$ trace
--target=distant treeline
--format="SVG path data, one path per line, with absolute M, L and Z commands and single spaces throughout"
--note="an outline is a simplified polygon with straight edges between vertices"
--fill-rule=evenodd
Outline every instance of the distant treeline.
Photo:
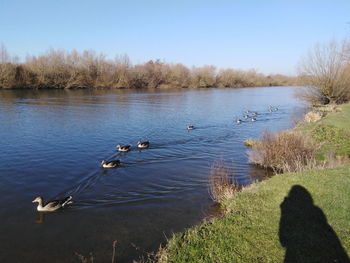
M 192 67 L 191 69 L 181 64 L 172 64 L 161 62 L 160 60 L 152 61 L 143 64 L 133 65 L 127 55 L 117 56 L 114 60 L 106 59 L 105 55 L 90 51 L 77 52 L 76 50 L 69 52 L 62 50 L 50 50 L 43 55 L 37 56 L 27 56 L 24 63 L 19 63 L 17 57 L 10 57 L 6 49 L 3 45 L 0 48 L 0 88 L 55 88 L 59 89 L 70 88 L 182 88 L 228 87 L 236 88 L 245 87 L 270 86 L 283 86 L 296 84 L 296 78 L 279 75 L 270 75 L 268 76 L 258 73 L 254 70 L 244 71 L 232 69 L 225 69 L 217 70 L 215 66 Z

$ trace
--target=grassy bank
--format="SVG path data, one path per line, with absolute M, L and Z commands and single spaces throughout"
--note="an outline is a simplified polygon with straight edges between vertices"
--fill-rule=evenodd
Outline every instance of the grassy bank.
M 225 216 L 189 229 L 185 233 L 177 234 L 171 239 L 161 261 L 166 262 L 283 262 L 286 251 L 281 242 L 291 253 L 290 257 L 300 258 L 298 262 L 334 262 L 330 260 L 334 254 L 342 255 L 341 246 L 350 254 L 350 190 L 350 165 L 341 168 L 278 175 L 268 180 L 255 184 L 239 193 L 232 198 L 226 201 L 225 205 L 228 212 Z M 290 203 L 286 205 L 285 199 L 297 185 L 301 186 L 297 193 L 290 197 Z M 308 201 L 303 202 L 308 193 L 312 196 L 314 206 Z M 280 206 L 284 203 L 285 208 L 282 214 Z M 301 247 L 308 250 L 297 250 Z M 321 218 L 323 213 L 326 218 Z M 348 262 L 344 260 L 339 262 Z
M 336 167 L 342 164 L 350 163 L 350 104 L 337 105 L 331 105 L 315 108 L 305 115 L 305 121 L 299 124 L 296 128 L 275 134 L 268 131 L 264 132 L 260 139 L 251 145 L 252 149 L 248 154 L 250 162 L 266 168 L 271 168 L 278 173 L 297 172 L 313 169 L 328 168 Z
M 327 116 L 316 122 L 303 124 L 298 127 L 297 130 L 308 133 L 316 142 L 320 144 L 320 148 L 317 152 L 317 159 L 322 160 L 326 158 L 329 153 L 334 153 L 338 159 L 341 158 L 350 158 L 350 104 L 344 104 L 337 107 L 336 112 L 328 114 Z
M 162 255 L 160 262 L 284 262 L 329 262 L 349 262 L 350 246 L 350 164 L 332 169 L 315 170 L 277 175 L 265 181 L 253 185 L 236 194 L 222 204 L 226 212 L 225 216 L 189 229 L 185 232 L 177 234 L 171 239 Z M 350 104 L 340 105 L 338 111 L 330 114 L 316 122 L 302 124 L 295 129 L 309 136 L 317 143 L 319 147 L 316 153 L 318 159 L 323 160 L 331 154 L 338 159 L 348 159 L 350 155 Z

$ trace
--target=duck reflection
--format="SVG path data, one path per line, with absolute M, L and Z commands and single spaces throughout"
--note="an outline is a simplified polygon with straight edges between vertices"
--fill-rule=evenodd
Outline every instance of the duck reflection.
M 40 223 L 44 223 L 45 219 L 45 213 L 41 212 L 39 212 L 36 214 L 36 218 L 34 222 L 37 223 L 42 224 Z

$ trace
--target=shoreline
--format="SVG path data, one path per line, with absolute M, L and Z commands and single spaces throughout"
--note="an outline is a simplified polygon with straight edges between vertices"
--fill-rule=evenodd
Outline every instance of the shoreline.
M 350 164 L 342 164 L 338 168 L 316 169 L 294 173 L 278 174 L 267 179 L 250 185 L 226 200 L 221 205 L 225 211 L 225 216 L 212 219 L 208 222 L 204 221 L 199 224 L 173 236 L 164 249 L 160 253 L 159 262 L 264 262 L 275 261 L 280 262 L 290 256 L 290 248 L 281 239 L 278 227 L 281 223 L 283 211 L 279 212 L 284 200 L 292 193 L 295 186 L 301 185 L 306 193 L 313 198 L 321 212 L 325 214 L 325 222 L 331 221 L 327 227 L 333 231 L 332 242 L 338 252 L 332 255 L 332 259 L 343 259 L 338 262 L 347 262 L 350 251 L 350 236 L 346 229 L 350 229 L 350 217 L 344 214 L 350 209 L 345 195 L 350 189 Z M 322 260 L 327 257 L 328 250 L 313 252 L 308 251 L 314 258 L 306 258 L 307 254 L 298 255 L 309 263 L 316 258 Z M 317 235 L 323 234 L 324 228 L 317 233 L 308 233 L 308 238 L 312 239 L 317 245 L 324 246 L 323 241 L 317 241 Z M 332 113 L 321 119 L 329 125 L 335 122 L 334 120 L 340 117 Z M 297 246 L 307 238 L 301 235 L 303 230 L 297 227 L 293 229 L 300 238 L 293 246 Z M 346 117 L 350 119 L 350 104 L 343 104 L 345 110 Z M 262 246 L 266 250 L 255 253 L 255 249 Z M 305 124 L 314 128 L 316 123 Z M 300 125 L 296 125 L 293 129 L 300 129 Z M 290 223 L 296 220 L 292 215 Z M 287 231 L 287 237 L 294 234 Z M 345 130 L 350 134 L 350 128 Z M 269 211 L 262 211 L 267 207 Z M 304 206 L 304 202 L 298 205 Z M 308 224 L 307 219 L 303 223 Z M 350 150 L 346 149 L 350 155 Z M 323 189 L 325 184 L 327 189 Z M 307 208 L 303 213 L 307 213 Z M 345 220 L 341 217 L 345 216 Z
M 152 88 L 142 87 L 67 87 L 31 87 L 12 87 L 8 88 L 0 87 L 0 91 L 3 90 L 3 91 L 12 90 L 31 90 L 35 91 L 44 90 L 170 90 L 175 89 L 182 90 L 186 90 L 209 89 L 229 89 L 252 88 L 263 88 L 270 87 L 268 88 L 279 87 L 300 87 L 302 86 L 296 84 L 294 85 L 289 84 L 287 85 L 274 85 L 268 86 L 264 85 L 258 86 L 253 86 L 231 87 L 214 86 L 204 87 L 200 86 L 196 87 L 156 87 Z

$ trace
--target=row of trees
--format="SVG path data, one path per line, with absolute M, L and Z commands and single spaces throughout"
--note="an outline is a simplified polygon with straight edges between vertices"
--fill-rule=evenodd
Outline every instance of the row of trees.
M 299 76 L 302 83 L 309 87 L 298 94 L 298 96 L 313 104 L 326 103 L 336 103 L 336 104 L 348 102 L 350 101 L 350 41 L 345 41 L 341 42 L 331 41 L 331 42 L 317 45 L 305 56 L 301 60 L 299 67 Z
M 68 52 L 61 50 L 50 50 L 44 54 L 39 56 L 27 56 L 24 63 L 19 63 L 17 57 L 10 57 L 5 48 L 2 44 L 0 51 L 0 88 L 167 88 L 178 87 L 182 88 L 215 87 L 239 87 L 270 86 L 291 85 L 295 84 L 295 78 L 279 75 L 272 75 L 268 76 L 258 73 L 254 70 L 246 71 L 227 69 L 218 70 L 213 66 L 194 67 L 190 69 L 182 64 L 170 64 L 162 62 L 158 60 L 136 65 L 132 65 L 127 55 L 118 56 L 113 60 L 107 59 L 105 55 L 97 53 L 93 51 L 84 51 L 81 53 L 75 50 Z

